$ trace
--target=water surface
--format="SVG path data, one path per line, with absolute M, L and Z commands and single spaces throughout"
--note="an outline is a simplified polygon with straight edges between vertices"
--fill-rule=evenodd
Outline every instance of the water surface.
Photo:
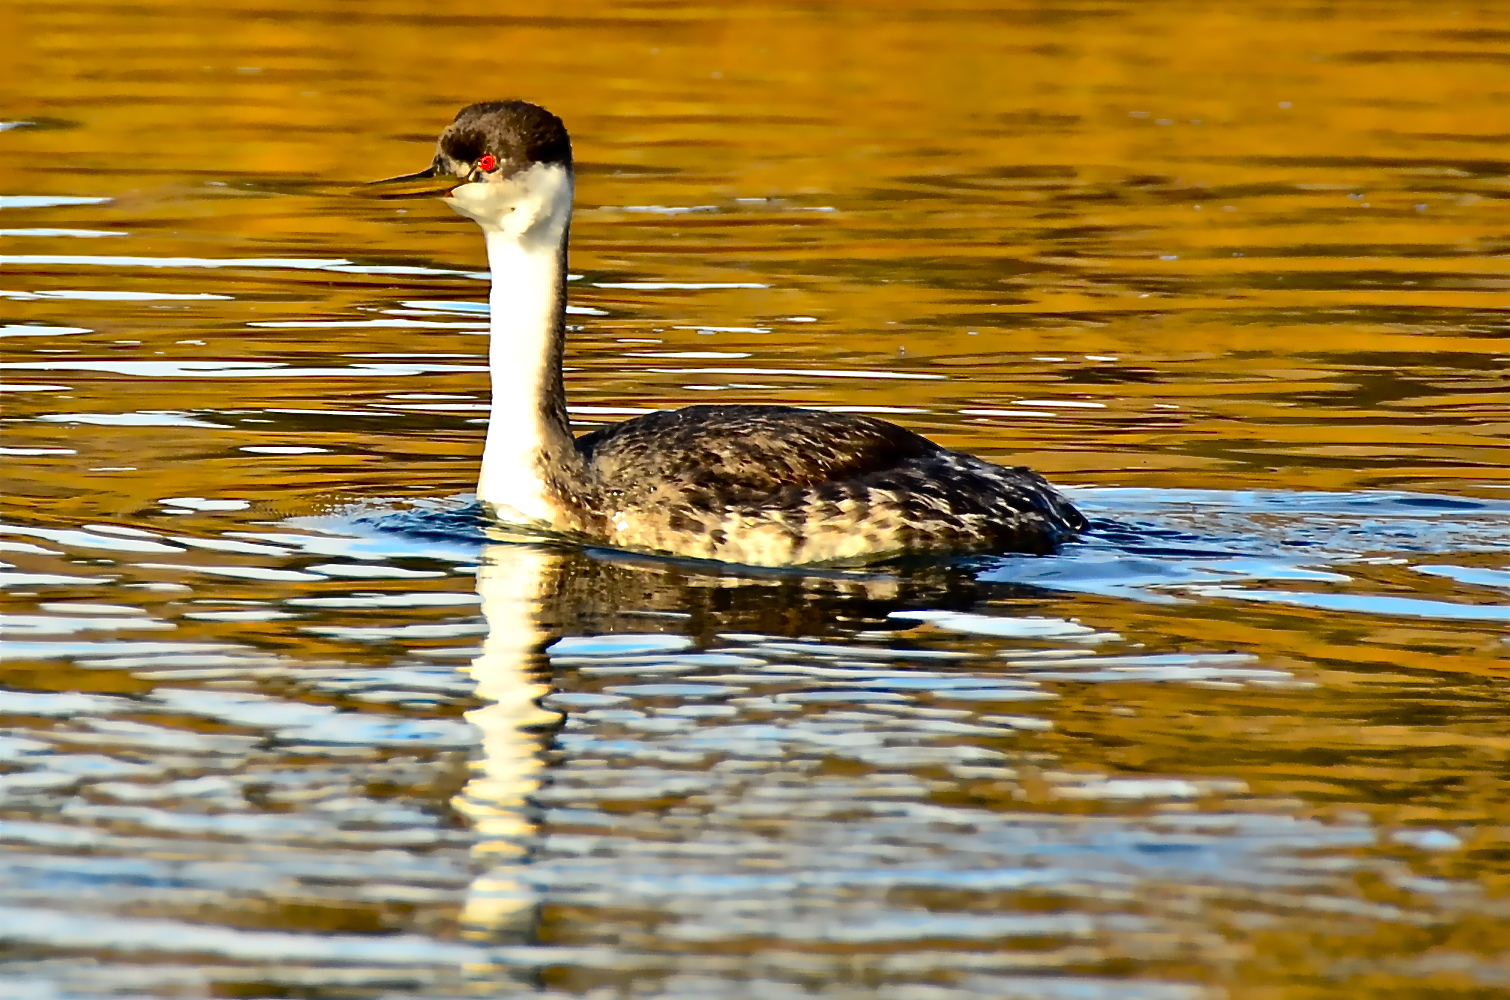
M 1506 35 L 1496 5 L 914 4 L 509 7 L 52 5 L 21 0 L 0 12 L 14 54 L 0 63 L 0 340 L 3 351 L 5 644 L 0 704 L 0 993 L 21 997 L 800 997 L 970 998 L 1481 997 L 1505 991 L 1510 515 L 1505 325 Z M 465 516 L 486 420 L 486 267 L 475 229 L 438 203 L 371 199 L 353 183 L 417 168 L 457 106 L 509 94 L 545 102 L 572 126 L 579 168 L 568 379 L 578 428 L 694 402 L 777 402 L 879 414 L 996 461 L 1032 465 L 1069 489 L 1096 527 L 1061 553 L 821 573 L 762 573 L 519 544 L 480 534 Z

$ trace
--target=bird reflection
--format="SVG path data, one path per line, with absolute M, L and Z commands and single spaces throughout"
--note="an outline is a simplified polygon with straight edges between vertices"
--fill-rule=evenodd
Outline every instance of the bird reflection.
M 488 630 L 481 652 L 469 665 L 477 696 L 488 703 L 466 715 L 481 733 L 480 756 L 454 805 L 473 825 L 478 838 L 472 850 L 474 877 L 460 918 L 463 936 L 479 943 L 520 942 L 532 936 L 540 902 L 526 871 L 537 826 L 530 798 L 547 778 L 541 750 L 561 715 L 540 706 L 539 700 L 552 690 L 545 648 L 560 637 L 634 633 L 672 633 L 690 636 L 699 646 L 723 630 L 787 638 L 815 638 L 882 625 L 888 613 L 903 607 L 966 608 L 982 596 L 966 568 L 934 565 L 904 571 L 762 571 L 532 544 L 499 543 L 487 547 L 478 568 L 477 585 Z
M 474 764 L 474 773 L 453 804 L 471 822 L 478 838 L 472 850 L 474 871 L 480 872 L 469 887 L 461 922 L 462 935 L 470 939 L 488 941 L 527 930 L 533 919 L 535 897 L 522 873 L 534 827 L 530 820 L 528 797 L 540 785 L 540 740 L 534 733 L 559 721 L 560 716 L 539 706 L 538 700 L 550 690 L 539 678 L 541 651 L 550 637 L 547 610 L 566 555 L 560 551 L 533 545 L 491 545 L 478 566 L 477 587 L 488 628 L 480 653 L 469 665 L 477 696 L 489 703 L 465 715 L 481 734 L 480 757 Z

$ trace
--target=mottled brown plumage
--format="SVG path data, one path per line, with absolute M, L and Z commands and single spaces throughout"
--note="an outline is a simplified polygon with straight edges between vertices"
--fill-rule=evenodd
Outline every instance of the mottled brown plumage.
M 862 560 L 907 553 L 989 551 L 1047 551 L 1086 522 L 1041 476 L 1022 468 L 1007 468 L 943 448 L 904 428 L 874 418 L 779 406 L 701 405 L 640 417 L 584 435 L 575 442 L 582 461 L 579 488 L 598 516 L 583 523 L 584 532 L 619 547 L 760 565 Z

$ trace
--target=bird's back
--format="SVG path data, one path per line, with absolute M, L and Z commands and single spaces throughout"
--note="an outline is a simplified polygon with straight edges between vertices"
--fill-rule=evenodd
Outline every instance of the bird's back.
M 1045 551 L 1086 524 L 1080 514 L 1037 474 L 1025 469 L 1007 468 L 941 447 L 911 431 L 874 418 L 780 406 L 698 406 L 643 416 L 592 432 L 576 440 L 598 509 L 589 532 L 615 546 L 757 565 L 847 561 L 894 554 L 951 551 Z

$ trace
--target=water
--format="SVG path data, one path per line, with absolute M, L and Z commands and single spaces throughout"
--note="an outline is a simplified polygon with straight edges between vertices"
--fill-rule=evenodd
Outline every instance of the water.
M 0 339 L 4 355 L 4 662 L 0 672 L 0 994 L 24 998 L 409 996 L 1042 998 L 1481 997 L 1507 988 L 1505 670 L 1510 653 L 1504 232 L 1507 38 L 1496 5 L 903 4 L 528 8 L 65 6 L 17 2 L 0 13 L 16 53 L 0 63 Z M 374 200 L 351 185 L 422 166 L 431 135 L 465 102 L 514 93 L 544 101 L 573 126 L 580 171 L 569 379 L 578 427 L 698 401 L 779 402 L 877 413 L 999 462 L 1031 464 L 1067 487 L 1096 527 L 1061 553 L 814 573 L 749 571 L 525 545 L 480 533 L 468 514 L 486 409 L 484 263 L 476 231 L 438 204 Z

